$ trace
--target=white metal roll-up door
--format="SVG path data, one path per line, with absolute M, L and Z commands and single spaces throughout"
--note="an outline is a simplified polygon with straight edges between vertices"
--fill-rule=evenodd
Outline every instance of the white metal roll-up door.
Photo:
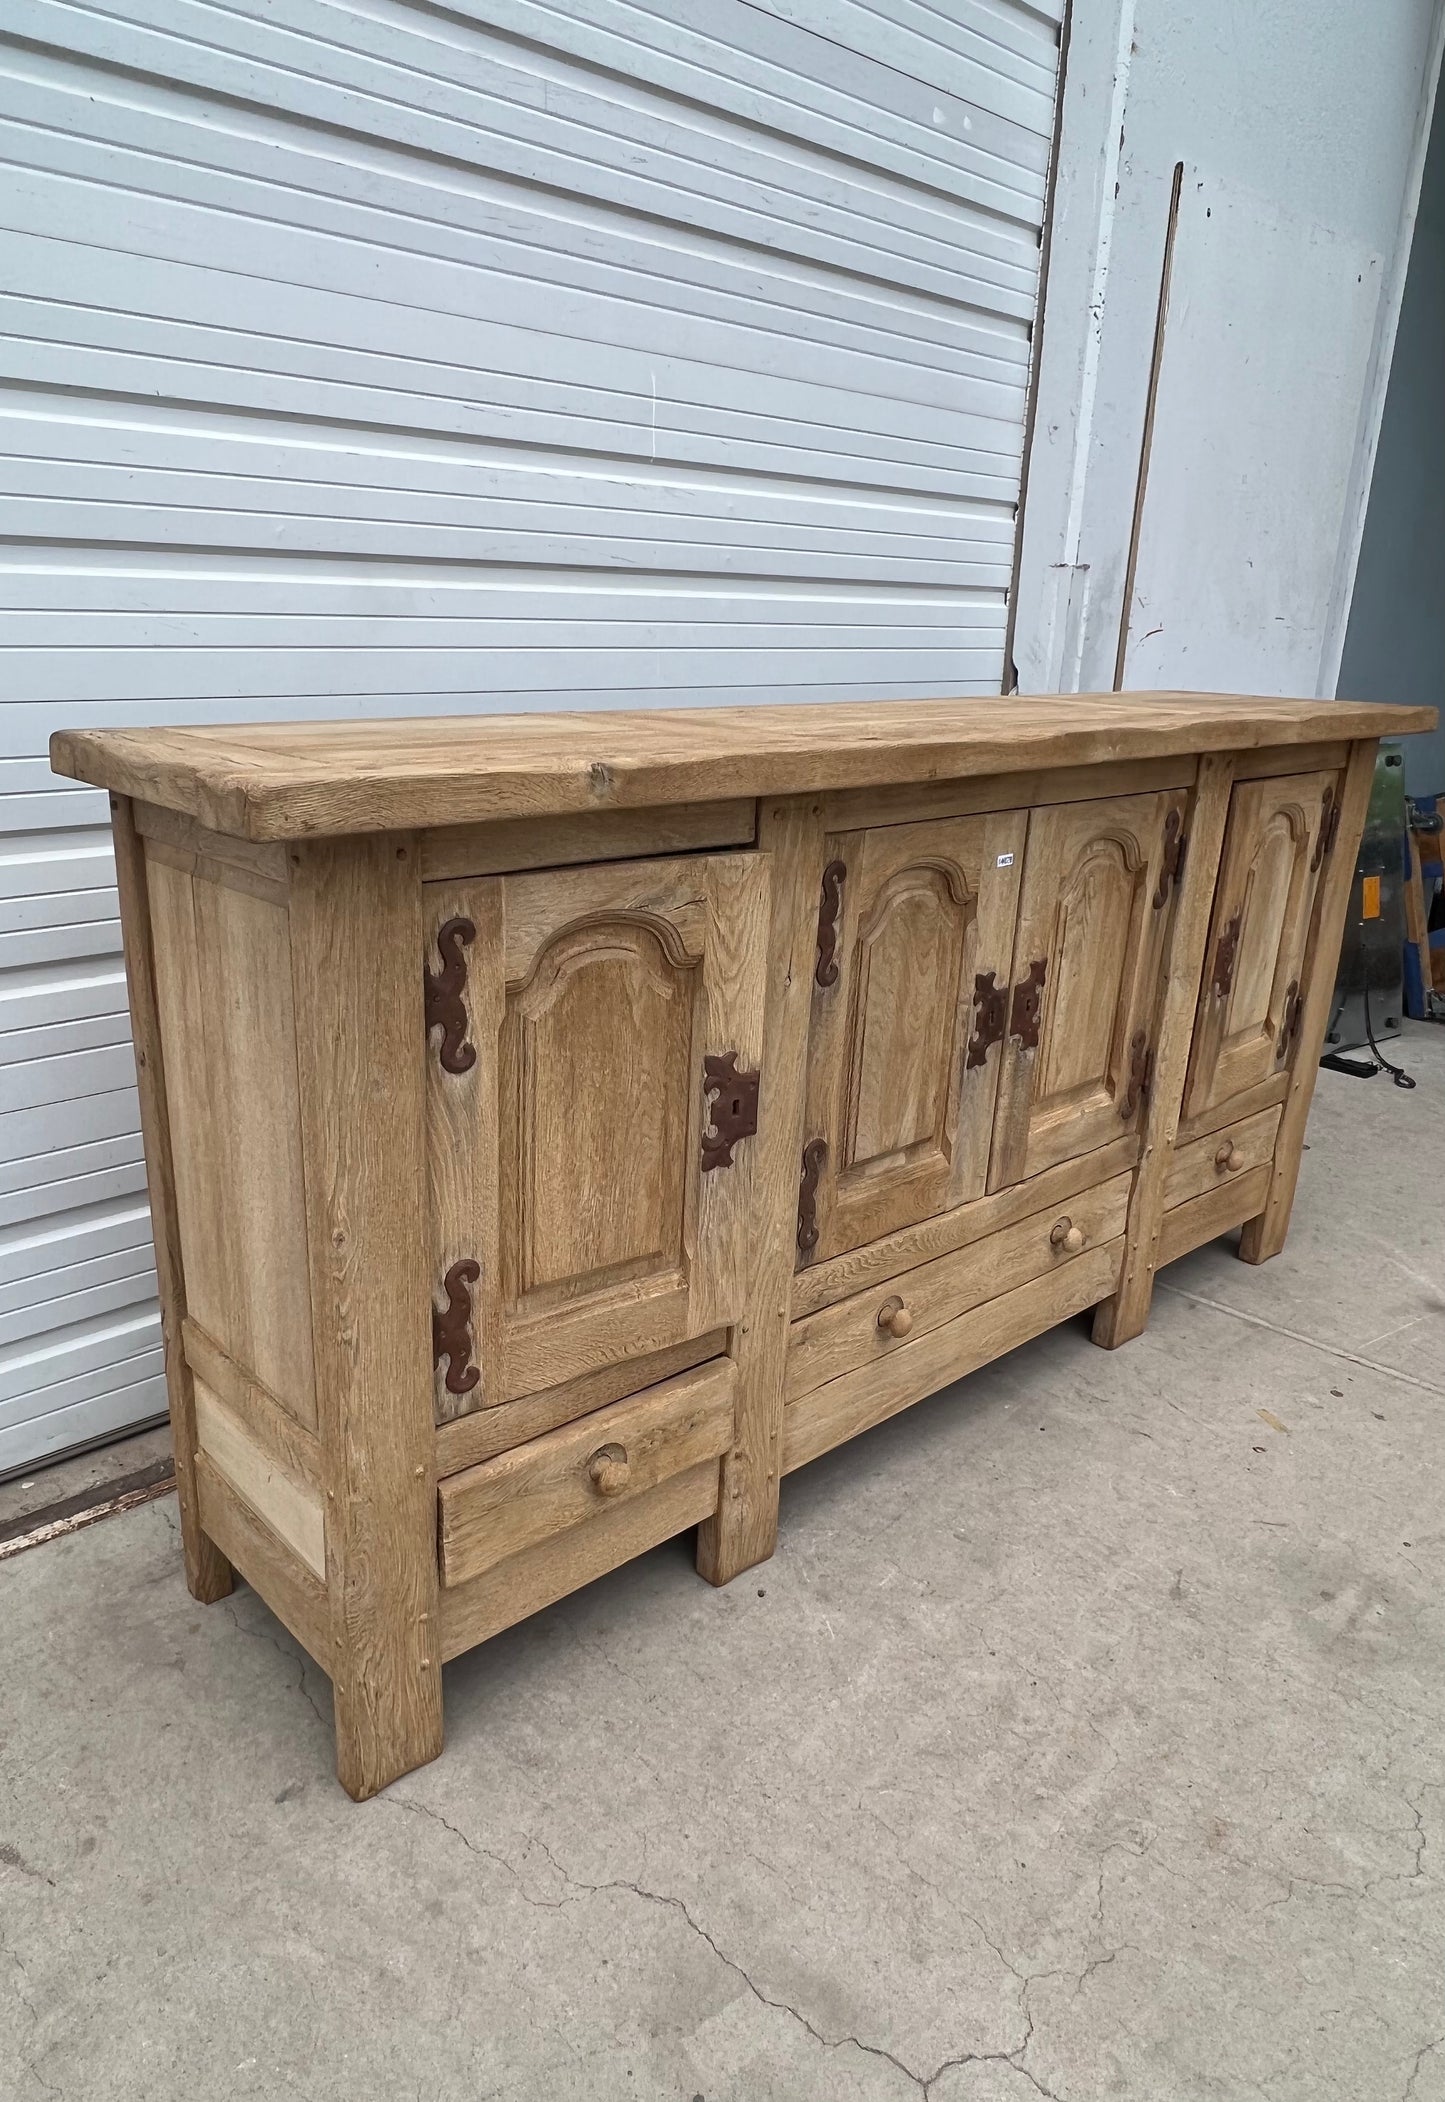
M 998 692 L 1063 0 L 450 0 L 6 0 L 0 48 L 4 663 L 0 773 L 0 1474 L 164 1411 L 159 1344 L 104 798 L 48 776 L 45 738 L 62 725 Z

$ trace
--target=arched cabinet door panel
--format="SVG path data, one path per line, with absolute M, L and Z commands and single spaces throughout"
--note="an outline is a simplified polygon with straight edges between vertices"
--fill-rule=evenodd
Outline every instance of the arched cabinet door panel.
M 470 1365 L 438 1364 L 435 1398 L 442 1418 L 517 1397 L 643 1352 L 681 1342 L 742 1317 L 758 1112 L 767 1077 L 760 1075 L 769 884 L 767 855 L 747 852 L 555 870 L 427 886 L 429 1133 L 437 1310 L 459 1291 L 470 1310 Z M 471 1262 L 479 1274 L 454 1278 L 454 1266 Z
M 1289 1070 L 1301 998 L 1315 898 L 1340 790 L 1339 777 L 1330 771 L 1240 782 L 1233 791 L 1202 979 L 1184 1107 L 1184 1118 L 1198 1117 Z
M 842 831 L 827 838 L 819 885 L 819 941 L 814 966 L 799 1244 L 800 1262 L 825 1259 L 984 1194 L 1000 1051 L 988 1014 L 1001 1011 L 1007 986 L 1026 818 L 1022 812 Z
M 1030 816 L 989 1186 L 1001 1188 L 1107 1145 L 1139 1127 L 1148 1092 L 1168 934 L 1178 886 L 1166 875 L 1166 857 L 1186 818 L 1188 795 L 1183 789 L 1037 808 Z

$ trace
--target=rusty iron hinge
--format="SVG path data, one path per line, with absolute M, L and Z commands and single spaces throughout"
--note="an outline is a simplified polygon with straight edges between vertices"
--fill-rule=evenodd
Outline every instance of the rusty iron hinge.
M 1317 872 L 1333 850 L 1338 832 L 1341 814 L 1341 806 L 1332 787 L 1327 787 L 1323 793 L 1320 827 L 1310 865 L 1311 872 Z
M 436 939 L 443 968 L 435 973 L 429 966 L 424 969 L 426 1033 L 441 1029 L 440 1065 L 446 1071 L 457 1075 L 469 1071 L 476 1062 L 477 1051 L 467 1039 L 468 1017 L 464 997 L 467 980 L 467 962 L 461 950 L 475 939 L 475 923 L 467 917 L 451 917 L 439 928 Z
M 1140 1030 L 1131 1039 L 1127 1089 L 1119 1105 L 1120 1118 L 1127 1123 L 1131 1121 L 1139 1107 L 1147 1101 L 1152 1085 L 1154 1062 L 1154 1052 L 1148 1043 L 1146 1031 Z
M 828 1150 L 826 1139 L 816 1138 L 807 1142 L 803 1148 L 797 1222 L 797 1246 L 800 1254 L 807 1257 L 816 1246 L 820 1237 L 816 1214 L 817 1188 Z
M 1154 910 L 1163 909 L 1172 889 L 1180 880 L 1187 843 L 1182 811 L 1176 807 L 1169 811 L 1165 821 L 1161 869 L 1153 900 Z
M 1232 987 L 1237 950 L 1242 926 L 1242 912 L 1237 912 L 1227 924 L 1220 936 L 1216 948 L 1213 970 L 1213 991 L 1221 998 L 1227 997 Z
M 1047 969 L 1047 958 L 1030 963 L 1026 977 L 1013 987 L 1009 1034 L 1025 1050 L 1037 1048 L 1042 1010 L 1042 999 Z
M 975 976 L 974 995 L 975 1028 L 966 1050 L 965 1071 L 985 1065 L 990 1048 L 1002 1040 L 1005 1032 L 1008 1001 L 1008 988 L 996 986 L 996 973 L 992 970 Z
M 471 1288 L 480 1280 L 480 1265 L 473 1259 L 462 1259 L 452 1264 L 445 1273 L 443 1287 L 448 1303 L 444 1312 L 433 1307 L 433 1367 L 447 1361 L 445 1384 L 448 1393 L 460 1396 L 472 1391 L 480 1380 L 480 1368 L 472 1361 L 472 1317 Z
M 734 1146 L 744 1138 L 754 1135 L 757 1129 L 760 1071 L 738 1071 L 735 1050 L 719 1056 L 707 1055 L 704 1060 L 704 1093 L 706 1122 L 701 1143 L 703 1172 L 732 1165 Z
M 846 875 L 846 864 L 839 858 L 827 863 L 822 876 L 822 891 L 817 930 L 817 955 L 814 976 L 819 987 L 828 988 L 837 981 L 839 974 L 836 951 L 842 885 Z
M 1276 1061 L 1283 1061 L 1298 1033 L 1302 1017 L 1303 999 L 1298 979 L 1294 980 L 1289 986 L 1284 1007 L 1276 1050 Z

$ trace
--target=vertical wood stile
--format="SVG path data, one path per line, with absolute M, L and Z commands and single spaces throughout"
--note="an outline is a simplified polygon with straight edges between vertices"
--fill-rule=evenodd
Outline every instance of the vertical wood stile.
M 182 1325 L 187 1309 L 159 1020 L 144 844 L 136 831 L 131 798 L 112 795 L 111 804 L 116 873 L 161 1314 L 164 1362 L 187 1581 L 192 1595 L 205 1604 L 227 1597 L 234 1585 L 231 1564 L 202 1528 L 196 1482 L 197 1431 L 193 1380 L 182 1345 Z
M 1288 1231 L 1308 1115 L 1328 1021 L 1348 905 L 1374 778 L 1378 738 L 1353 742 L 1342 788 L 1338 829 L 1317 890 L 1315 911 L 1303 979 L 1303 1002 L 1292 1060 L 1291 1077 L 1277 1136 L 1269 1194 L 1263 1210 L 1245 1225 L 1239 1249 L 1241 1259 L 1257 1265 L 1281 1251 Z
M 722 1461 L 718 1510 L 698 1531 L 697 1568 L 708 1581 L 719 1585 L 773 1553 L 777 1532 L 784 1394 L 805 1096 L 805 1062 L 817 932 L 823 835 L 822 804 L 818 798 L 798 797 L 764 803 L 759 812 L 758 847 L 772 856 L 772 894 L 756 1167 L 752 1184 L 755 1200 L 746 1314 L 733 1330 L 732 1354 L 738 1366 L 735 1444 Z
M 1181 1107 L 1233 779 L 1233 756 L 1225 754 L 1202 757 L 1190 813 L 1182 880 L 1173 915 L 1153 1072 L 1126 1228 L 1124 1263 L 1118 1290 L 1094 1311 L 1093 1341 L 1111 1349 L 1141 1334 L 1148 1319 L 1165 1205 L 1166 1184 Z
M 326 1560 L 332 1629 L 338 1775 L 351 1796 L 361 1800 L 439 1754 L 443 1742 L 426 1202 L 425 1034 L 420 856 L 411 835 L 376 834 L 292 846 L 292 950 L 318 1413 L 326 1503 Z

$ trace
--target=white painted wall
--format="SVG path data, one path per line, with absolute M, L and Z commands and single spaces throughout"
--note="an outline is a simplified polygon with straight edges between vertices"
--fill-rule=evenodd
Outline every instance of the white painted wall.
M 1173 0 L 1076 0 L 1014 636 L 1020 690 L 1107 689 L 1113 685 L 1174 166 L 1185 170 L 1122 685 L 1333 693 L 1439 57 L 1440 0 L 1228 0 L 1182 8 Z

